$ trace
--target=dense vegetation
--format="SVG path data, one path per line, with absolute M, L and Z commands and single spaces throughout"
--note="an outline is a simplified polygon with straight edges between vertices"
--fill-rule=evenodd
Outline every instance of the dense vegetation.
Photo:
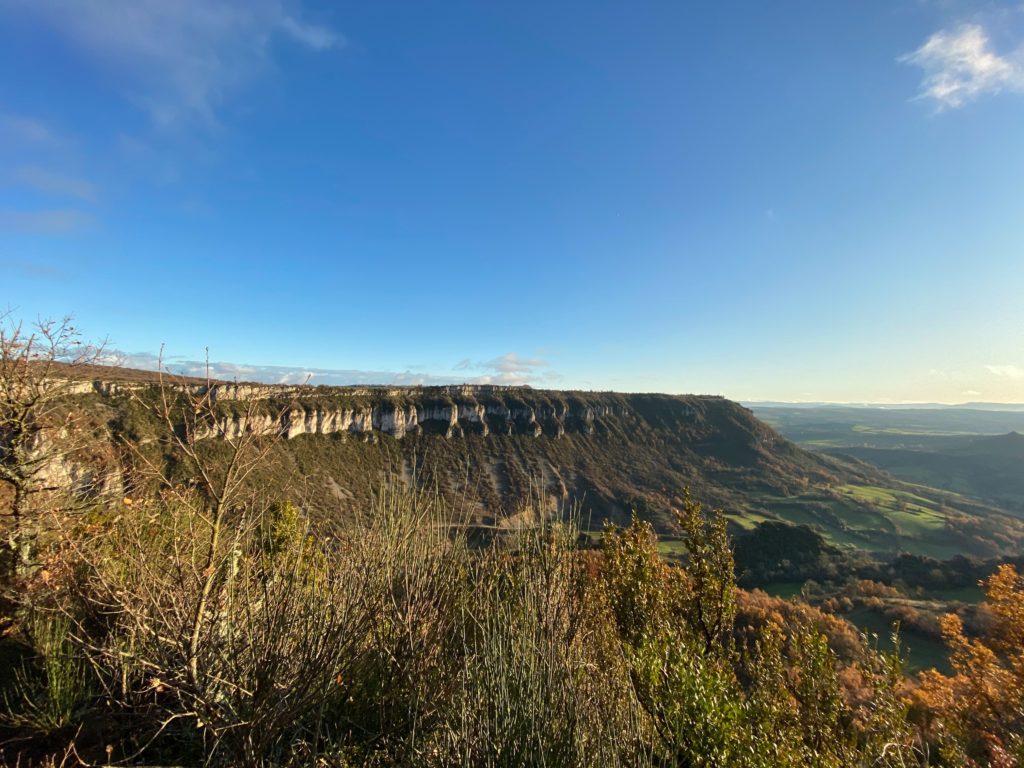
M 248 431 L 223 440 L 204 440 L 217 408 L 202 390 L 168 389 L 165 397 L 135 403 L 150 414 L 148 441 L 121 445 L 132 491 L 84 496 L 58 475 L 18 470 L 18 461 L 64 458 L 63 440 L 85 451 L 96 424 L 75 410 L 35 406 L 61 394 L 59 384 L 14 361 L 1 378 L 0 403 L 5 426 L 2 459 L 6 477 L 25 479 L 20 493 L 5 495 L 2 595 L 4 669 L 0 760 L 7 764 L 425 766 L 798 766 L 1019 765 L 1024 763 L 1024 582 L 1009 564 L 988 581 L 988 621 L 971 635 L 957 616 L 943 617 L 941 630 L 953 651 L 949 673 L 928 672 L 918 687 L 904 676 L 900 656 L 855 633 L 835 612 L 738 588 L 727 516 L 705 510 L 685 493 L 669 508 L 679 558 L 665 560 L 653 525 L 637 518 L 605 526 L 597 549 L 580 549 L 579 518 L 535 496 L 486 541 L 471 540 L 445 495 L 395 476 L 373 483 L 372 503 L 329 522 L 284 494 L 271 467 L 281 443 L 273 432 Z M 752 562 L 771 563 L 785 553 L 787 537 L 818 549 L 802 566 L 819 565 L 836 551 L 812 533 L 767 527 L 758 545 L 738 547 Z
M 690 553 L 685 567 L 666 564 L 648 523 L 608 529 L 598 552 L 578 552 L 572 520 L 549 521 L 544 515 L 480 549 L 450 531 L 434 498 L 399 486 L 381 492 L 377 504 L 339 536 L 319 537 L 297 507 L 245 499 L 218 519 L 211 503 L 192 489 L 73 514 L 54 514 L 37 562 L 17 574 L 18 599 L 7 634 L 22 656 L 5 696 L 5 760 L 38 761 L 255 765 L 878 765 L 961 764 L 968 754 L 984 762 L 1001 754 L 1023 756 L 1015 737 L 1013 678 L 1024 586 L 1007 570 L 993 584 L 994 624 L 988 640 L 966 641 L 951 622 L 958 674 L 947 678 L 933 672 L 916 696 L 905 698 L 899 658 L 876 648 L 824 613 L 736 589 L 724 519 L 689 502 L 677 514 Z M 991 693 L 991 679 L 1001 682 L 998 711 L 966 706 L 962 695 Z M 978 668 L 983 642 L 1002 643 Z

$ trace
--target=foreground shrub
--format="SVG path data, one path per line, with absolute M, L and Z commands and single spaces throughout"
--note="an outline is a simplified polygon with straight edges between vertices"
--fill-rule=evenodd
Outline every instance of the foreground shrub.
M 539 522 L 537 527 L 519 531 L 475 559 L 469 572 L 474 587 L 467 608 L 463 652 L 464 662 L 449 721 L 439 746 L 441 764 L 501 766 L 540 765 L 575 766 L 604 765 L 641 765 L 645 759 L 640 714 L 634 702 L 620 648 L 615 637 L 607 604 L 586 574 L 586 562 L 573 551 L 578 532 L 572 524 Z
M 423 764 L 436 753 L 435 734 L 446 722 L 464 663 L 463 634 L 468 617 L 471 582 L 467 579 L 470 557 L 463 534 L 450 532 L 451 517 L 436 495 L 396 483 L 382 487 L 368 513 L 344 528 L 339 545 L 347 555 L 335 567 L 348 568 L 365 577 L 352 598 L 366 620 L 366 628 L 346 627 L 344 632 L 358 635 L 355 662 L 346 679 L 345 693 L 325 715 L 332 748 L 354 759 L 400 764 Z
M 6 720 L 11 725 L 42 736 L 54 734 L 74 724 L 91 698 L 92 676 L 70 635 L 71 625 L 64 614 L 36 609 L 29 613 L 23 626 L 27 646 L 34 652 L 13 674 L 9 690 L 5 692 Z
M 927 713 L 931 735 L 936 739 L 942 751 L 950 760 L 970 765 L 996 765 L 1011 768 L 1024 765 L 1024 579 L 1012 565 L 1003 565 L 985 583 L 988 609 L 993 619 L 986 633 L 974 638 L 966 636 L 962 622 L 956 614 L 946 614 L 941 623 L 944 636 L 952 650 L 951 663 L 955 674 L 947 676 L 933 670 L 923 673 L 918 699 Z
M 724 517 L 719 512 L 705 517 L 700 505 L 688 499 L 675 516 L 686 537 L 688 560 L 683 568 L 672 568 L 658 556 L 656 539 L 650 526 L 635 519 L 627 530 L 606 530 L 602 574 L 617 623 L 637 698 L 652 728 L 656 763 L 691 766 L 900 766 L 917 763 L 920 757 L 897 690 L 901 677 L 898 655 L 887 656 L 861 643 L 862 664 L 850 670 L 870 692 L 868 703 L 860 708 L 843 696 L 839 661 L 825 637 L 810 623 L 783 625 L 769 620 L 747 644 L 735 643 L 736 591 Z
M 435 496 L 398 484 L 381 489 L 373 508 L 323 534 L 292 504 L 259 505 L 251 499 L 221 508 L 216 516 L 202 493 L 179 490 L 144 502 L 129 500 L 65 531 L 66 545 L 47 594 L 54 641 L 36 632 L 39 659 L 54 659 L 55 680 L 34 689 L 35 720 L 9 721 L 26 734 L 81 723 L 73 752 L 84 759 L 217 765 L 634 766 L 903 766 L 921 763 L 898 691 L 902 678 L 898 656 L 882 654 L 861 641 L 851 658 L 840 659 L 812 615 L 759 610 L 756 623 L 737 628 L 738 599 L 724 519 L 689 501 L 676 515 L 689 553 L 683 566 L 669 565 L 658 554 L 656 536 L 645 522 L 606 530 L 600 551 L 577 552 L 578 531 L 572 522 L 527 510 L 518 517 L 529 524 L 498 534 L 489 545 L 473 548 Z
M 147 748 L 206 759 L 223 753 L 223 759 L 253 765 L 270 756 L 279 759 L 287 745 L 315 737 L 321 727 L 321 711 L 335 697 L 343 694 L 362 634 L 369 630 L 369 616 L 358 598 L 370 575 L 363 570 L 343 566 L 343 555 L 322 545 L 298 527 L 268 548 L 260 526 L 262 514 L 247 508 L 232 513 L 216 540 L 205 507 L 177 498 L 173 502 L 127 507 L 85 554 L 79 585 L 78 632 L 93 666 L 102 673 L 103 692 L 115 715 L 133 736 L 116 747 L 124 757 Z

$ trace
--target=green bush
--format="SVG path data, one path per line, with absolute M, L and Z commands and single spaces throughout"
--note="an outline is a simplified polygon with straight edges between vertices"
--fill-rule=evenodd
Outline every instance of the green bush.
M 707 514 L 691 499 L 674 513 L 687 550 L 682 565 L 671 565 L 658 555 L 658 539 L 647 522 L 606 529 L 600 550 L 577 551 L 574 520 L 552 515 L 543 500 L 520 513 L 521 527 L 496 533 L 486 546 L 472 546 L 440 497 L 396 482 L 381 488 L 370 510 L 332 525 L 330 535 L 310 524 L 300 507 L 289 503 L 261 504 L 257 496 L 213 509 L 207 498 L 188 490 L 115 506 L 73 529 L 60 582 L 50 592 L 53 608 L 26 623 L 40 657 L 35 687 L 23 683 L 19 718 L 10 713 L 7 725 L 26 735 L 83 724 L 75 746 L 84 759 L 217 765 L 632 766 L 900 766 L 921 764 L 898 688 L 902 678 L 898 660 L 863 644 L 854 666 L 843 666 L 813 625 L 767 620 L 758 630 L 736 628 L 737 596 L 730 545 L 722 513 Z

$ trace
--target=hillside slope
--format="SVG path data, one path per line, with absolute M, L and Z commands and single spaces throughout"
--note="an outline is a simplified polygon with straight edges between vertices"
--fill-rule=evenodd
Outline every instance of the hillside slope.
M 927 449 L 896 449 L 865 447 L 848 447 L 834 450 L 878 466 L 900 478 L 985 499 L 1019 516 L 1024 516 L 1024 436 L 1015 431 L 1004 435 L 985 437 L 949 439 L 945 444 Z
M 241 416 L 245 401 L 258 400 L 260 426 L 278 430 L 286 437 L 275 448 L 263 477 L 282 493 L 329 517 L 361 510 L 385 476 L 395 475 L 434 487 L 460 502 L 468 518 L 480 526 L 504 525 L 526 498 L 543 492 L 549 504 L 576 503 L 592 529 L 606 520 L 625 521 L 634 509 L 668 535 L 672 533 L 671 507 L 679 505 L 686 487 L 706 503 L 726 509 L 737 526 L 745 529 L 764 519 L 809 524 L 837 544 L 878 551 L 909 550 L 942 557 L 960 553 L 988 555 L 1017 550 L 1024 539 L 1024 526 L 994 509 L 945 493 L 905 487 L 878 470 L 861 462 L 804 451 L 786 440 L 743 407 L 720 397 L 550 391 L 519 387 L 340 388 L 218 384 L 214 393 L 222 416 L 215 430 L 229 435 L 247 427 Z M 78 398 L 115 445 L 155 446 L 160 424 L 138 402 L 153 396 L 154 386 L 144 381 L 112 378 L 82 383 Z M 173 468 L 173 455 L 163 458 Z

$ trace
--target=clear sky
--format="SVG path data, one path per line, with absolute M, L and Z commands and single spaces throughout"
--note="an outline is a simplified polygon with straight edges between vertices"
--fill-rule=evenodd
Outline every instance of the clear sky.
M 224 375 L 279 380 L 315 372 L 313 382 L 526 381 L 538 386 L 725 394 L 736 399 L 871 401 L 1024 401 L 1024 4 L 910 0 L 827 2 L 289 2 L 285 0 L 0 0 L 0 304 L 27 318 L 73 313 L 81 329 L 145 365 L 164 343 L 173 368 L 185 369 L 208 348 Z

